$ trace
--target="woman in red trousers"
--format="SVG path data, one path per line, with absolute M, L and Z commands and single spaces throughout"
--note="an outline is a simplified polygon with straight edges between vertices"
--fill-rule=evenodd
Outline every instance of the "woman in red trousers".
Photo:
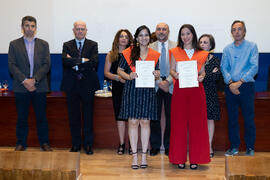
M 204 68 L 204 64 L 208 56 L 208 52 L 197 49 L 197 36 L 194 27 L 189 24 L 184 24 L 179 30 L 177 47 L 170 50 L 171 71 L 170 72 L 176 81 L 174 87 L 171 103 L 171 130 L 169 154 L 169 159 L 171 163 L 178 164 L 178 168 L 183 169 L 185 168 L 185 164 L 187 160 L 187 149 L 189 150 L 189 155 L 190 169 L 197 169 L 198 164 L 210 163 L 209 152 L 209 143 L 207 121 L 206 100 L 202 82 L 205 75 Z M 181 61 L 190 61 L 193 60 L 197 61 L 198 77 L 199 87 L 183 88 L 179 88 L 179 83 L 178 79 L 181 78 L 177 69 L 177 63 Z M 189 143 L 189 148 L 186 147 Z

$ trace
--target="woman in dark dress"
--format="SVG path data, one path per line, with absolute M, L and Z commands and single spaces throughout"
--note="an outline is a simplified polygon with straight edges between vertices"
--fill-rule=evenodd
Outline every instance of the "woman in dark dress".
M 133 46 L 126 49 L 122 52 L 123 55 L 120 61 L 118 69 L 118 73 L 122 78 L 126 80 L 125 86 L 124 88 L 121 109 L 119 114 L 119 118 L 128 119 L 129 133 L 129 137 L 132 150 L 132 155 L 133 159 L 132 164 L 132 169 L 147 168 L 147 150 L 149 142 L 150 132 L 150 120 L 157 120 L 157 114 L 156 93 L 154 88 L 139 88 L 135 87 L 135 80 L 138 76 L 136 72 L 136 66 L 135 68 L 136 61 L 154 61 L 157 69 L 158 65 L 158 60 L 160 55 L 161 54 L 148 47 L 150 40 L 150 36 L 151 34 L 149 28 L 144 25 L 138 28 L 135 33 L 134 37 Z M 141 135 L 142 151 L 141 166 L 138 165 L 137 147 L 138 137 L 138 131 L 139 125 L 141 128 Z M 153 74 L 156 78 L 159 78 L 159 71 L 154 69 Z
M 212 55 L 213 54 L 209 54 L 207 60 L 205 64 L 205 71 L 206 75 L 203 82 L 206 97 L 207 109 L 208 128 L 209 134 L 210 151 L 210 155 L 211 159 L 214 155 L 214 152 L 212 148 L 212 141 L 214 133 L 215 126 L 214 121 L 220 119 L 220 109 L 218 99 L 217 91 L 216 82 L 221 76 L 220 65 L 220 61 L 217 57 Z M 212 35 L 208 34 L 203 34 L 199 39 L 199 45 L 202 50 L 208 51 L 212 51 L 215 47 L 215 41 Z
M 119 119 L 118 117 L 120 109 L 122 98 L 122 94 L 125 81 L 124 79 L 120 77 L 117 73 L 117 70 L 120 58 L 120 53 L 125 49 L 130 46 L 133 40 L 133 38 L 130 32 L 126 29 L 120 29 L 116 34 L 113 42 L 111 51 L 107 54 L 105 64 L 104 70 L 104 74 L 108 79 L 112 80 L 112 97 L 114 110 L 115 118 L 117 122 L 118 131 L 120 140 L 120 144 L 117 153 L 120 155 L 125 153 L 125 126 L 127 119 Z

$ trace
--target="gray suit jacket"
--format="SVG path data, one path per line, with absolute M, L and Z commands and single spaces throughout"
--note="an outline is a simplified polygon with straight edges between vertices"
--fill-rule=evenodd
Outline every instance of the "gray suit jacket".
M 169 91 L 171 95 L 173 92 L 173 80 L 171 75 L 170 75 L 165 79 L 169 82 L 170 86 L 169 84 Z M 177 43 L 170 40 L 168 40 L 168 50 L 172 48 L 175 48 L 177 45 Z M 159 50 L 158 47 L 158 41 L 155 41 L 155 42 L 149 45 L 149 47 L 157 51 Z M 158 81 L 157 79 L 155 84 L 156 84 L 155 86 L 157 92 L 158 89 L 158 84 L 162 81 L 160 78 Z M 168 58 L 169 58 L 168 54 L 167 57 Z M 170 65 L 170 63 L 167 64 Z M 167 53 L 169 54 L 168 51 Z M 169 59 L 168 60 L 169 62 Z
M 8 56 L 8 64 L 9 70 L 13 79 L 13 91 L 16 92 L 26 93 L 27 89 L 23 86 L 22 82 L 27 78 L 29 78 L 30 74 L 30 64 L 23 37 L 10 42 Z M 49 72 L 51 64 L 50 57 L 49 46 L 47 42 L 43 40 L 36 38 L 35 40 L 34 55 L 34 59 L 33 78 L 37 81 L 35 85 L 37 89 L 36 92 L 47 92 L 49 91 L 48 87 L 47 74 Z

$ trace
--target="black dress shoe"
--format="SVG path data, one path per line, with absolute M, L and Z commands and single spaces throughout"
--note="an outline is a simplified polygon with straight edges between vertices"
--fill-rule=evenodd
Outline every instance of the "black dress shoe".
M 155 148 L 152 148 L 150 151 L 150 156 L 154 156 L 158 154 L 160 150 Z
M 167 155 L 168 157 L 169 153 L 169 149 L 167 147 L 165 150 L 165 155 Z
M 198 168 L 198 164 L 190 164 L 190 169 L 195 170 Z
M 19 144 L 20 145 L 16 145 L 15 150 L 16 151 L 25 151 L 26 148 L 23 146 Z
M 72 149 L 71 147 L 70 152 L 78 152 L 82 149 L 81 148 L 80 146 L 72 146 Z
M 185 163 L 183 164 L 178 164 L 178 168 L 181 169 L 185 169 Z
M 51 146 L 50 148 L 49 144 L 45 143 L 46 144 L 41 145 L 40 149 L 42 150 L 40 151 L 52 151 Z
M 86 146 L 85 148 L 84 146 L 85 153 L 88 155 L 92 155 L 93 153 L 92 147 L 90 146 Z

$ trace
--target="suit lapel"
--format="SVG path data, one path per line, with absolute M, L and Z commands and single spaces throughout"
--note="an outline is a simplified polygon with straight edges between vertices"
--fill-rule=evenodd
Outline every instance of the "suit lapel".
M 33 62 L 34 60 L 33 64 L 34 62 L 33 72 L 33 76 L 34 74 L 37 61 L 36 58 L 37 58 L 37 54 L 39 47 L 39 41 L 36 37 L 35 39 L 34 52 Z
M 79 57 L 79 51 L 77 47 L 76 40 L 74 39 L 71 44 L 71 49 L 73 52 L 74 54 L 75 52 L 75 57 Z M 83 53 L 83 48 L 82 51 Z
M 78 49 L 77 46 L 75 38 L 72 43 L 72 47 L 70 48 L 74 49 Z
M 82 58 L 84 53 L 84 52 L 87 45 L 87 39 L 85 39 L 82 49 L 81 56 L 82 54 Z
M 24 57 L 25 58 L 21 58 L 26 60 L 26 63 L 28 63 L 30 67 L 30 65 L 28 56 L 26 48 L 24 41 L 24 40 L 23 36 L 20 40 L 20 45 L 22 52 L 22 53 Z

